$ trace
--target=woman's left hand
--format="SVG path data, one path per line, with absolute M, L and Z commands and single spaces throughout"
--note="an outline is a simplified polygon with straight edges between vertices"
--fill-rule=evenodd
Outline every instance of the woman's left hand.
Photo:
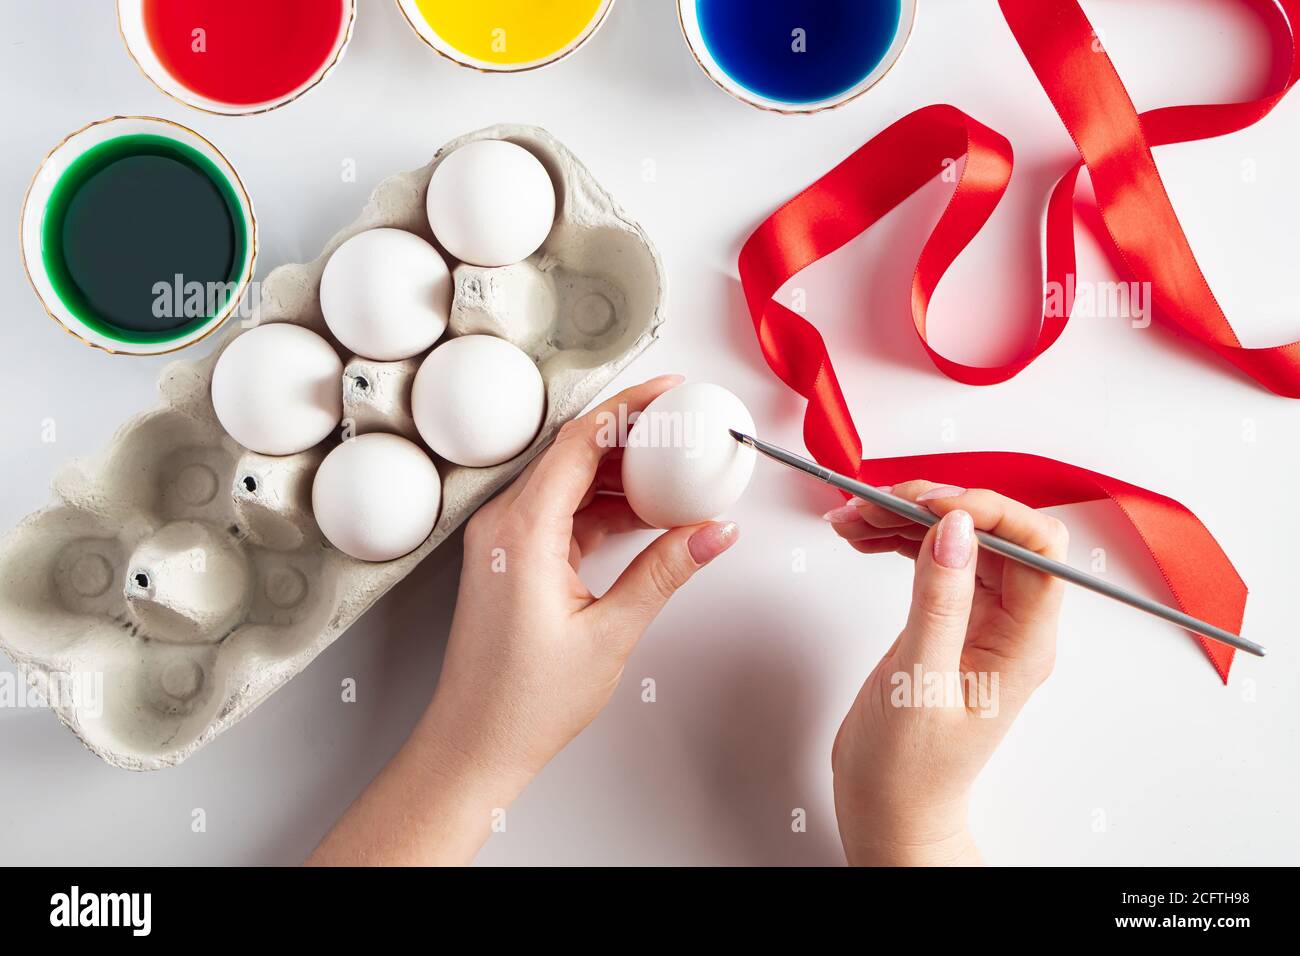
M 580 560 L 609 534 L 647 528 L 621 496 L 621 465 L 611 423 L 625 420 L 682 379 L 666 375 L 627 390 L 562 428 L 554 444 L 495 499 L 482 508 L 467 525 L 459 596 L 442 672 L 433 700 L 407 744 L 322 843 L 310 862 L 423 863 L 468 863 L 489 834 L 493 821 L 550 759 L 591 722 L 610 699 L 637 640 L 674 592 L 737 539 L 735 524 L 712 522 L 666 531 L 638 555 L 603 597 L 595 598 L 578 576 Z

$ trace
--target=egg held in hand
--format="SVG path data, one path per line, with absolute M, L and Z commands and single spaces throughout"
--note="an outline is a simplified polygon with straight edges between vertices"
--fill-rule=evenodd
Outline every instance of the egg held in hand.
M 516 144 L 501 140 L 480 140 L 463 145 L 445 157 L 433 171 L 425 205 L 433 233 L 449 254 L 462 262 L 483 267 L 507 266 L 524 260 L 541 246 L 555 222 L 556 198 L 554 185 L 544 166 L 530 151 Z
M 312 488 L 312 512 L 322 533 L 335 548 L 356 559 L 371 562 L 389 561 L 403 556 L 421 546 L 435 527 L 441 503 L 441 479 L 433 462 L 425 451 L 406 438 L 386 433 L 369 433 L 346 440 L 328 454 L 318 469 Z
M 380 361 L 398 361 L 427 351 L 446 330 L 452 301 L 452 281 L 450 271 L 438 251 L 428 242 L 412 233 L 392 228 L 376 228 L 354 235 L 335 250 L 324 268 L 320 288 L 320 306 L 330 332 L 345 347 L 359 356 Z
M 695 524 L 715 518 L 732 506 L 743 494 L 753 473 L 755 450 L 736 441 L 729 433 L 730 428 L 750 435 L 755 431 L 752 417 L 740 399 L 724 388 L 707 382 L 681 385 L 660 395 L 643 410 L 628 433 L 622 461 L 622 485 L 631 509 L 652 527 L 669 528 Z
M 264 455 L 283 456 L 303 452 L 327 438 L 342 418 L 342 361 L 327 340 L 308 329 L 288 323 L 271 323 L 248 330 L 232 340 L 218 358 L 211 379 L 211 397 L 215 413 L 224 430 L 245 448 Z
M 435 453 L 453 463 L 470 467 L 486 467 L 508 461 L 523 452 L 532 442 L 542 425 L 546 404 L 545 386 L 538 368 L 525 352 L 503 339 L 488 335 L 469 335 L 451 339 L 432 351 L 419 368 L 412 389 L 412 412 L 421 437 Z

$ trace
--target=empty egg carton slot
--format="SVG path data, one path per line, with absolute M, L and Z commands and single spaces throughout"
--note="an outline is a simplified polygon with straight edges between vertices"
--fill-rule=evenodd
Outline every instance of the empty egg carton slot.
M 624 214 L 569 151 L 541 129 L 500 125 L 453 141 L 423 168 L 381 182 L 358 219 L 332 239 L 316 261 L 277 268 L 263 283 L 259 322 L 293 322 L 329 338 L 318 303 L 321 274 L 331 252 L 355 234 L 379 227 L 405 229 L 432 241 L 424 199 L 434 167 L 455 148 L 478 139 L 506 139 L 540 158 L 556 185 L 556 225 L 537 253 L 517 265 L 491 270 L 456 264 L 451 335 L 489 333 L 516 343 L 538 363 L 546 386 L 547 410 L 541 431 L 527 451 L 502 465 L 470 469 L 439 460 L 443 505 L 434 531 L 419 549 L 395 561 L 372 564 L 349 558 L 324 541 L 310 511 L 312 479 L 337 437 L 300 454 L 274 458 L 247 451 L 226 435 L 213 413 L 209 384 L 219 349 L 202 361 L 167 365 L 159 379 L 162 405 L 127 422 L 98 457 L 65 465 L 53 482 L 54 503 L 26 519 L 0 543 L 0 647 L 34 683 L 65 673 L 94 675 L 103 683 L 97 709 L 52 701 L 57 716 L 97 755 L 117 766 L 144 771 L 174 765 L 226 730 L 306 666 L 513 476 L 653 340 L 662 322 L 664 288 L 659 258 L 642 230 Z M 379 362 L 352 356 L 331 339 L 343 362 L 343 433 L 390 432 L 418 440 L 410 408 L 410 388 L 420 361 Z M 235 326 L 223 333 L 222 349 L 244 330 Z

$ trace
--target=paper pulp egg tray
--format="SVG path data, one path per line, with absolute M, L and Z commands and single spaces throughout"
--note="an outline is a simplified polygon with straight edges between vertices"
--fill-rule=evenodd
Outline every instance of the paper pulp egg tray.
M 448 143 L 426 167 L 381 182 L 358 219 L 334 237 L 314 262 L 280 266 L 265 280 L 257 313 L 225 331 L 219 348 L 204 360 L 169 364 L 160 375 L 161 405 L 126 422 L 100 455 L 64 465 L 52 484 L 53 503 L 24 520 L 0 542 L 0 646 L 35 688 L 97 686 L 98 693 L 48 694 L 50 707 L 90 750 L 117 767 L 143 771 L 175 765 L 230 727 L 304 668 L 510 479 L 658 335 L 665 291 L 660 260 L 648 239 L 564 146 L 537 127 L 496 126 Z M 547 387 L 547 417 L 533 445 L 513 461 L 489 468 L 465 468 L 435 458 L 443 483 L 442 510 L 434 531 L 418 550 L 393 562 L 370 564 L 350 558 L 325 543 L 309 511 L 313 471 L 337 438 L 301 454 L 276 459 L 247 451 L 226 435 L 214 416 L 209 393 L 211 373 L 221 348 L 255 322 L 292 322 L 329 337 L 319 306 L 320 276 L 331 251 L 354 234 L 376 227 L 401 227 L 434 242 L 424 209 L 428 182 L 441 157 L 468 141 L 487 138 L 506 139 L 531 150 L 549 170 L 557 190 L 557 222 L 542 248 L 522 264 L 490 270 L 451 262 L 456 292 L 448 335 L 489 333 L 508 339 L 537 360 Z M 409 406 L 410 386 L 421 357 L 390 363 L 354 358 L 339 347 L 343 360 L 344 430 L 397 432 L 418 441 Z

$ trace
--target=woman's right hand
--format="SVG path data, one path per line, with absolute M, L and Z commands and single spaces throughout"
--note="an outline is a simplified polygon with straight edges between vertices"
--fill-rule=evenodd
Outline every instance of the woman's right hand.
M 836 813 L 849 863 L 890 865 L 979 863 L 966 823 L 968 790 L 1031 694 L 1052 671 L 1063 582 L 978 547 L 974 529 L 986 530 L 1058 561 L 1065 558 L 1068 535 L 1062 522 L 993 492 L 911 481 L 891 488 L 891 494 L 917 502 L 942 518 L 929 530 L 858 499 L 825 515 L 836 533 L 862 553 L 898 552 L 916 560 L 912 607 L 901 634 L 863 685 L 840 728 L 832 753 Z

